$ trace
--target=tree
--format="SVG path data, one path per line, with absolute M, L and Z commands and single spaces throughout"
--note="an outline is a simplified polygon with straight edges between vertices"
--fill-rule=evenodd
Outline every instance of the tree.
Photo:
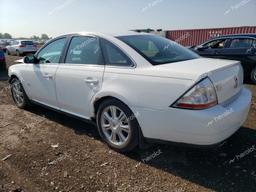
M 46 40 L 50 39 L 49 38 L 47 34 L 42 34 L 41 37 L 41 39 Z
M 12 36 L 8 33 L 4 33 L 3 36 L 4 39 L 12 39 Z
M 37 41 L 41 38 L 38 36 L 34 35 L 30 38 L 36 41 Z

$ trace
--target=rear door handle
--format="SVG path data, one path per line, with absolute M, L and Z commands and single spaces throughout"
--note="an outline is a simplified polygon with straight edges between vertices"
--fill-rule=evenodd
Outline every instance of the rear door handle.
M 51 74 L 47 74 L 47 73 L 43 75 L 44 78 L 49 79 L 53 79 L 53 75 Z

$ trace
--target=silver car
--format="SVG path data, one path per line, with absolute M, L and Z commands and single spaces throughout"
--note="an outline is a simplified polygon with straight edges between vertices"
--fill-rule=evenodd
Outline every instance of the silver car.
M 29 53 L 35 53 L 38 49 L 36 45 L 33 41 L 29 40 L 16 40 L 12 41 L 10 45 L 6 47 L 6 53 L 9 55 L 15 55 L 19 56 Z
M 2 49 L 5 53 L 6 49 L 6 46 L 10 45 L 9 44 L 7 40 L 3 39 L 1 39 L 0 42 L 0 49 Z

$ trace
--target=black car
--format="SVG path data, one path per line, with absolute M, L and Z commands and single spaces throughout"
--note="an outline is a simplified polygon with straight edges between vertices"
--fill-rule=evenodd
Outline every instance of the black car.
M 231 35 L 221 36 L 210 40 L 200 45 L 193 48 L 192 48 L 195 52 L 204 57 L 219 58 L 224 59 L 228 59 L 241 61 L 242 67 L 243 65 L 245 81 L 247 82 L 251 80 L 253 82 L 252 83 L 256 84 L 256 34 L 239 34 L 237 35 Z

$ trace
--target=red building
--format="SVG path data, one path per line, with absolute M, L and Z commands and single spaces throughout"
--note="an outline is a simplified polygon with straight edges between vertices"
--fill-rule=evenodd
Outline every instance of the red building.
M 210 39 L 210 38 L 217 37 L 222 35 L 237 34 L 242 34 L 255 33 L 256 35 L 256 26 L 252 26 L 248 27 L 238 27 L 222 28 L 218 28 L 198 29 L 178 30 L 174 30 L 166 31 L 166 37 L 177 42 L 178 43 L 183 45 L 184 46 L 189 46 L 198 45 Z

